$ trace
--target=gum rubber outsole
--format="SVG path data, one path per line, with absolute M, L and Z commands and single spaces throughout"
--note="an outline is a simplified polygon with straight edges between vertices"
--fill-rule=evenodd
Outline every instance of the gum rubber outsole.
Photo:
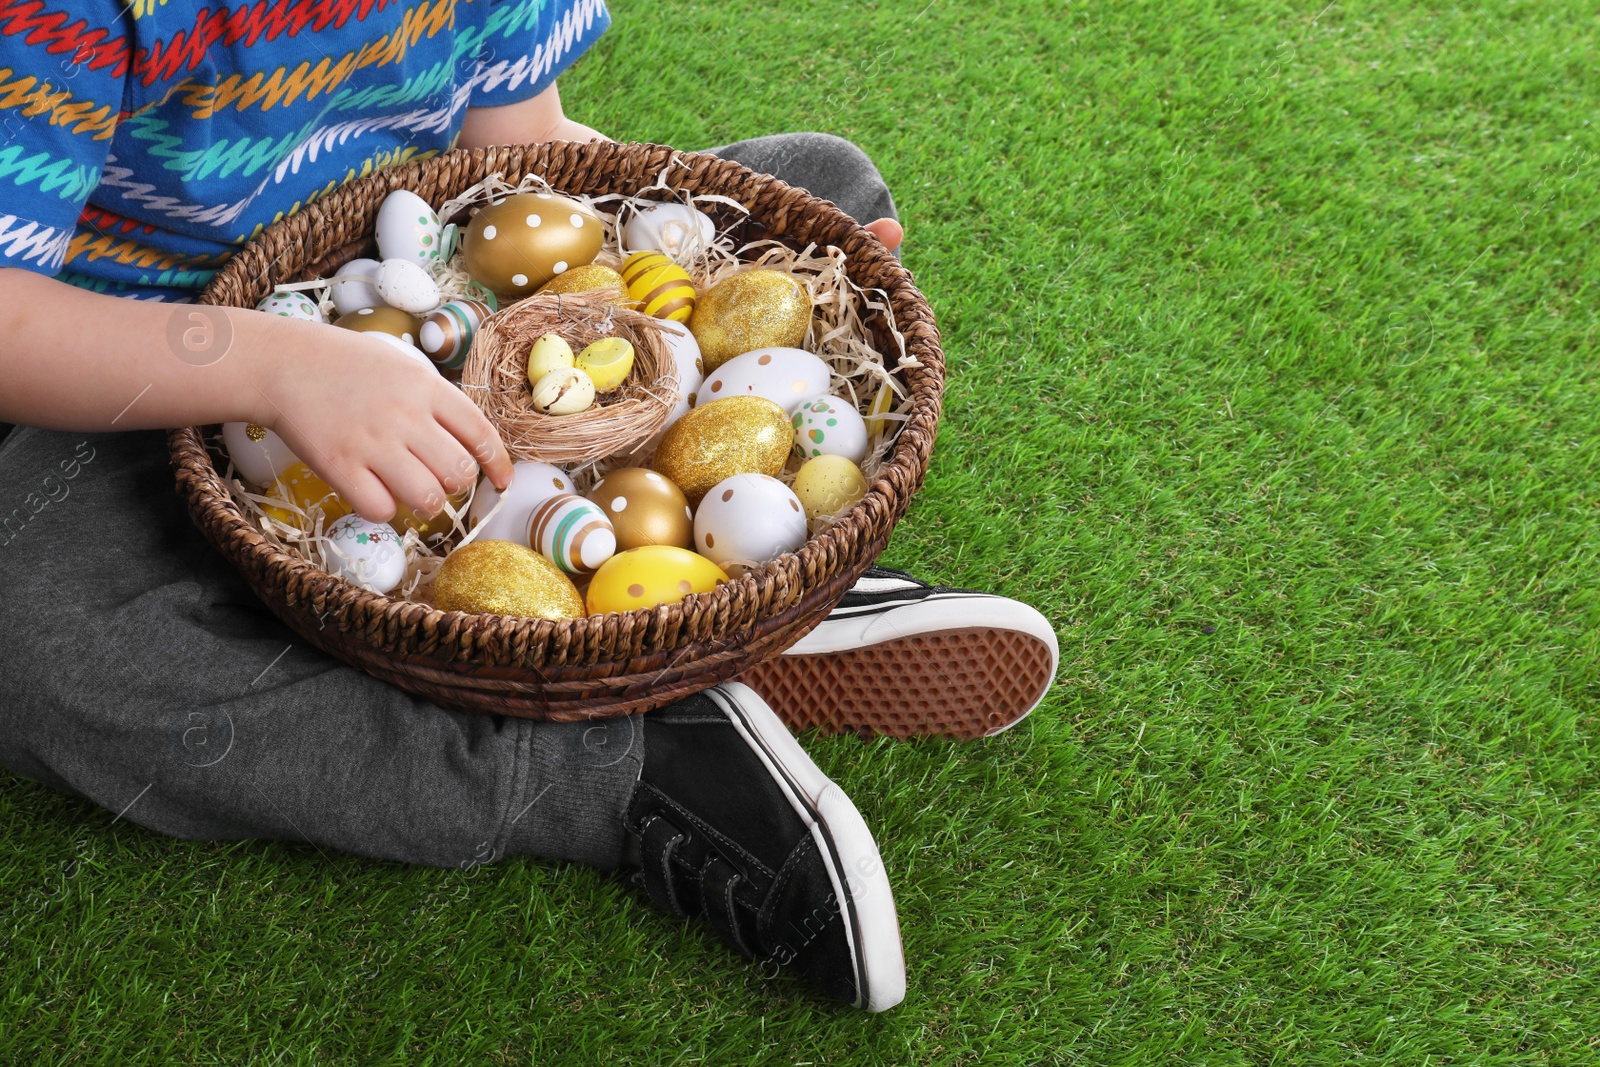
M 967 740 L 994 735 L 1016 724 L 1036 706 L 1053 681 L 1054 656 L 1050 647 L 1034 636 L 1011 628 L 967 627 L 928 632 L 834 653 L 777 656 L 738 677 L 768 703 L 794 732 L 816 727 L 825 732 L 901 738 L 933 736 Z

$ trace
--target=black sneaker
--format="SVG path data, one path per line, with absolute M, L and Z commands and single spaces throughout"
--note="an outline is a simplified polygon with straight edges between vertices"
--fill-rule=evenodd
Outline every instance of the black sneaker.
M 905 738 L 928 735 L 964 739 L 992 736 L 1013 727 L 1038 706 L 1052 683 L 1059 657 L 1057 637 L 1048 620 L 1037 610 L 1016 600 L 970 590 L 929 585 L 900 570 L 870 567 L 824 621 L 782 655 L 771 658 L 738 678 L 759 693 L 795 732 L 814 726 L 826 731 Z
M 657 905 L 679 917 L 704 917 L 721 939 L 750 960 L 793 968 L 824 993 L 874 1013 L 895 1006 L 905 997 L 904 961 L 894 900 L 875 842 L 854 805 L 804 752 L 780 719 L 746 686 L 733 681 L 644 715 L 644 761 L 625 819 L 636 877 Z

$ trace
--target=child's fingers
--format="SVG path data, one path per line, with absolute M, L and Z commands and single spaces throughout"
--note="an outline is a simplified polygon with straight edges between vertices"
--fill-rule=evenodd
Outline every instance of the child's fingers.
M 505 489 L 512 477 L 512 463 L 499 434 L 480 409 L 463 393 L 452 389 L 435 408 L 435 416 L 439 423 L 461 444 L 498 489 Z
M 342 500 L 349 504 L 355 513 L 372 522 L 387 523 L 397 512 L 396 501 L 379 476 L 363 465 L 348 463 L 329 473 L 318 472 Z
M 445 495 L 438 478 L 428 466 L 408 449 L 386 456 L 378 472 L 384 484 L 397 502 L 407 505 L 420 516 L 430 516 L 441 512 L 445 502 Z
M 427 467 L 447 494 L 465 490 L 476 482 L 478 464 L 458 440 L 441 427 L 434 424 L 425 428 L 419 440 L 414 440 L 409 447 L 412 454 Z

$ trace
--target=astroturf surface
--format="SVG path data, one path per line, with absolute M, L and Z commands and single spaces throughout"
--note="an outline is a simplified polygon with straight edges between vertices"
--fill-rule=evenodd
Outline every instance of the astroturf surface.
M 291 845 L 177 843 L 15 777 L 0 778 L 1 1061 L 23 1063 L 1583 1064 L 1600 1062 L 1596 753 L 1600 405 L 1596 401 L 1597 23 L 1592 4 L 1369 4 L 814 2 L 612 2 L 616 26 L 561 82 L 568 114 L 617 138 L 697 148 L 773 131 L 821 129 L 857 140 L 886 174 L 906 226 L 905 261 L 936 311 L 952 375 L 930 476 L 883 562 L 1031 601 L 1055 622 L 1063 654 L 1056 688 L 1034 717 L 1001 739 L 971 744 L 808 738 L 807 749 L 856 801 L 875 833 L 896 891 L 910 979 L 904 1004 L 875 1018 L 813 999 L 796 980 L 764 977 L 697 927 L 657 914 L 623 878 L 519 857 L 466 871 L 402 868 Z

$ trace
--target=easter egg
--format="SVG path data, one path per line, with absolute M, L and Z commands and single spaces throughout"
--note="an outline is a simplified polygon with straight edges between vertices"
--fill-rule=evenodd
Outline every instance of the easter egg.
M 430 517 L 423 517 L 408 505 L 397 500 L 397 512 L 388 525 L 400 531 L 414 530 L 425 543 L 454 529 L 455 524 L 449 512 L 453 509 L 458 515 L 468 499 L 469 489 L 448 496 L 450 511 L 443 508 Z
M 530 402 L 534 409 L 549 415 L 574 414 L 585 410 L 593 404 L 596 391 L 593 381 L 587 374 L 575 368 L 556 368 L 543 375 L 533 384 Z
M 768 347 L 741 354 L 723 364 L 705 377 L 697 394 L 696 407 L 732 396 L 749 395 L 762 396 L 778 404 L 791 414 L 803 404 L 827 393 L 831 383 L 831 370 L 821 359 L 801 349 L 785 347 Z
M 381 299 L 390 306 L 415 315 L 423 315 L 437 308 L 444 299 L 439 286 L 425 270 L 409 259 L 393 258 L 382 261 L 376 275 L 374 285 Z
M 452 369 L 464 364 L 477 328 L 493 311 L 487 302 L 471 298 L 457 297 L 445 303 L 427 315 L 422 321 L 418 331 L 418 346 L 439 368 Z
M 719 582 L 728 580 L 728 575 L 713 562 L 691 551 L 671 546 L 657 545 L 631 549 L 614 555 L 595 573 L 588 586 L 587 607 L 591 615 L 609 612 L 624 612 L 678 602 L 690 594 L 711 592 Z
M 738 473 L 760 473 L 774 476 L 782 471 L 793 446 L 793 430 L 786 411 L 771 401 L 758 396 L 740 396 L 717 401 L 694 409 L 670 426 L 662 437 L 654 458 L 654 467 L 682 490 L 691 503 L 697 504 L 707 491 L 724 479 Z
M 762 474 L 738 474 L 717 483 L 706 495 L 698 507 L 694 522 L 694 547 L 698 552 L 725 568 L 733 564 L 758 564 L 799 548 L 806 540 L 808 525 L 801 503 L 794 493 L 778 479 Z
M 604 512 L 612 524 L 618 547 L 624 550 L 652 545 L 666 545 L 687 548 L 692 546 L 692 514 L 684 493 L 663 475 L 655 471 L 636 467 L 627 467 L 611 471 L 590 491 L 589 496 Z
M 383 333 L 403 341 L 408 345 L 415 346 L 420 330 L 420 322 L 414 315 L 396 308 L 379 306 L 359 309 L 350 313 L 342 315 L 334 322 L 335 326 L 355 331 Z
M 385 594 L 394 589 L 405 576 L 407 565 L 406 556 L 400 536 L 390 525 L 371 522 L 356 514 L 348 514 L 333 523 L 325 530 L 329 540 L 327 556 L 330 573 L 336 574 L 373 592 Z
M 253 423 L 233 422 L 222 424 L 224 446 L 237 472 L 244 481 L 256 487 L 269 486 L 283 473 L 300 461 L 275 432 Z
M 545 375 L 554 370 L 572 368 L 576 360 L 570 345 L 565 339 L 556 334 L 545 334 L 537 339 L 531 346 L 527 368 L 527 376 L 531 385 L 535 384 Z
M 256 310 L 284 317 L 308 321 L 327 322 L 318 304 L 303 292 L 289 291 L 291 292 L 275 292 L 262 299 L 256 306 Z
M 518 460 L 513 463 L 513 478 L 503 495 L 487 477 L 481 478 L 468 511 L 467 526 L 470 531 L 488 521 L 479 538 L 527 542 L 527 533 L 534 510 L 543 500 L 559 494 L 576 492 L 572 482 L 565 472 L 550 464 L 531 460 Z M 490 518 L 490 513 L 504 496 L 505 504 Z
M 473 541 L 452 551 L 440 566 L 432 586 L 433 604 L 441 610 L 533 617 L 555 620 L 582 617 L 585 613 L 583 600 L 573 583 L 557 565 L 524 544 L 495 539 Z
M 687 272 L 666 255 L 656 251 L 640 251 L 628 257 L 621 272 L 628 293 L 642 312 L 653 317 L 687 323 L 696 305 L 696 294 Z
M 798 347 L 805 338 L 811 318 L 811 298 L 804 284 L 787 273 L 769 269 L 750 269 L 729 276 L 701 294 L 688 323 L 699 344 L 708 373 L 734 357 L 761 347 Z
M 338 315 L 344 316 L 365 308 L 381 307 L 383 302 L 369 278 L 375 277 L 381 265 L 377 260 L 360 258 L 349 261 L 337 270 L 329 287 L 329 294 Z
M 672 356 L 679 398 L 673 406 L 662 431 L 687 413 L 693 405 L 704 378 L 703 363 L 697 343 L 686 325 L 662 319 L 663 337 Z
M 861 415 L 843 399 L 829 394 L 803 404 L 792 415 L 797 445 L 803 455 L 813 457 L 826 454 L 842 456 L 859 465 L 865 456 L 868 438 L 866 425 Z
M 585 574 L 596 569 L 616 552 L 616 538 L 609 519 L 595 503 L 575 494 L 557 494 L 540 502 L 531 513 L 526 542 L 570 574 Z
M 620 387 L 634 365 L 635 352 L 631 343 L 624 338 L 612 337 L 601 339 L 591 344 L 575 357 L 574 366 L 589 376 L 597 392 L 608 392 Z
M 676 259 L 681 259 L 704 249 L 714 241 L 715 231 L 712 219 L 704 213 L 680 202 L 667 202 L 651 205 L 635 211 L 622 226 L 620 234 L 622 248 L 628 252 L 659 250 Z
M 539 288 L 538 293 L 570 293 L 612 291 L 614 295 L 613 303 L 622 303 L 626 298 L 626 287 L 620 274 L 611 268 L 603 265 L 593 263 L 571 268 L 547 282 Z
M 864 496 L 868 488 L 864 475 L 855 464 L 843 456 L 824 454 L 807 461 L 796 475 L 793 486 L 793 492 L 799 500 L 808 520 L 815 530 L 819 518 L 838 515 L 852 506 Z
M 864 420 L 869 430 L 869 451 L 875 452 L 881 444 L 884 437 L 892 426 L 893 421 L 883 417 L 892 410 L 894 402 L 894 390 L 888 382 L 884 382 L 875 397 Z
M 576 200 L 548 193 L 517 193 L 479 210 L 471 219 L 464 238 L 464 264 L 470 276 L 497 294 L 519 297 L 529 295 L 550 280 L 575 267 L 590 264 L 602 248 L 603 228 L 599 218 Z
M 410 190 L 395 190 L 386 196 L 380 207 L 375 225 L 375 235 L 380 255 L 384 260 L 403 259 L 422 268 L 442 260 L 442 226 L 438 215 L 426 201 Z
M 282 473 L 265 494 L 281 504 L 263 504 L 263 510 L 274 519 L 293 528 L 310 531 L 314 526 L 313 506 L 321 509 L 324 525 L 351 513 L 351 508 L 343 499 L 337 496 L 327 482 L 314 472 L 303 462 L 297 462 Z M 291 504 L 307 514 L 303 516 L 282 504 Z

